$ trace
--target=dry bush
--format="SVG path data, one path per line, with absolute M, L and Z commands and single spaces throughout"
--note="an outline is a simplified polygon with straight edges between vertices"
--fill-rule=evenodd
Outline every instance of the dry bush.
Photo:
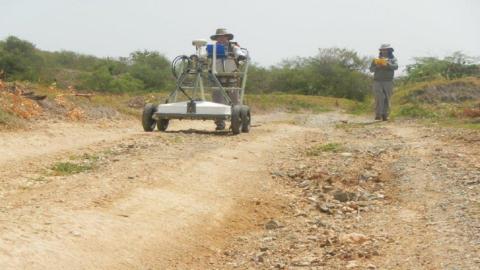
M 464 117 L 473 118 L 475 118 L 480 117 L 480 108 L 466 108 L 465 110 L 464 108 L 463 115 Z
M 72 102 L 68 100 L 62 95 L 57 95 L 55 98 L 55 102 L 59 105 L 68 110 L 66 114 L 66 117 L 70 120 L 74 121 L 78 121 L 86 119 L 86 115 L 84 110 L 83 110 L 77 106 Z
M 67 118 L 74 121 L 78 121 L 83 120 L 86 118 L 85 113 L 83 110 L 77 107 L 78 108 L 74 108 L 68 111 L 66 117 L 67 115 Z
M 41 115 L 43 111 L 41 107 L 34 101 L 27 98 L 23 97 L 19 91 L 15 91 L 14 93 L 6 91 L 3 82 L 1 82 L 0 87 L 0 108 L 4 111 L 24 119 L 29 119 L 37 117 Z

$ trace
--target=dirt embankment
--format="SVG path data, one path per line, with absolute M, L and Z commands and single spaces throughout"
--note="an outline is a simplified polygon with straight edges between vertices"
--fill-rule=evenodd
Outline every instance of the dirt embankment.
M 0 133 L 2 154 L 0 162 L 0 265 L 3 269 L 340 269 L 478 269 L 480 261 L 478 246 L 480 169 L 478 155 L 479 133 L 423 127 L 412 122 L 372 123 L 366 119 L 335 113 L 314 115 L 273 114 L 257 116 L 251 133 L 234 136 L 221 132 L 212 132 L 213 122 L 174 122 L 169 133 L 143 133 L 137 121 L 79 123 L 35 123 L 30 131 Z

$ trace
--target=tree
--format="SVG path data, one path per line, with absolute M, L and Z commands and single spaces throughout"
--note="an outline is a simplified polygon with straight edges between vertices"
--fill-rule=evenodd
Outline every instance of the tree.
M 85 75 L 81 77 L 81 82 L 78 86 L 79 89 L 84 89 L 100 91 L 109 91 L 114 78 L 106 65 L 103 65 L 98 67 L 92 72 Z
M 258 88 L 258 84 L 268 82 L 269 87 L 261 86 L 272 91 L 291 92 L 299 93 L 309 95 L 321 95 L 363 100 L 369 91 L 371 83 L 371 79 L 366 72 L 370 61 L 365 57 L 361 57 L 354 51 L 337 48 L 328 48 L 326 49 L 320 49 L 317 56 L 304 58 L 300 57 L 285 60 L 279 65 L 273 67 L 268 70 L 269 75 L 263 73 L 264 80 L 257 82 L 253 81 L 253 87 Z
M 407 66 L 407 73 L 406 80 L 416 82 L 430 80 L 437 78 L 452 79 L 470 76 L 480 76 L 480 66 L 477 60 L 460 52 L 456 52 L 449 56 L 440 59 L 435 57 L 419 57 L 415 58 L 415 63 Z
M 320 95 L 332 96 L 359 100 L 363 100 L 370 90 L 371 80 L 366 72 L 369 64 L 369 59 L 365 57 L 361 57 L 354 51 L 346 49 L 336 48 L 329 48 L 325 49 L 320 49 L 317 57 L 309 58 L 307 62 L 312 82 L 312 90 L 315 94 Z
M 145 87 L 150 90 L 158 89 L 162 89 L 166 88 L 173 79 L 170 73 L 170 62 L 162 55 L 157 52 L 149 52 L 151 51 L 137 51 L 131 54 L 130 59 L 131 65 L 129 69 L 129 73 L 136 79 L 142 81 Z
M 32 43 L 25 41 L 13 36 L 9 36 L 4 42 L 0 42 L 0 69 L 4 71 L 8 79 L 15 80 L 26 80 L 37 81 L 39 72 L 44 64 L 42 58 L 39 56 L 35 47 Z
M 255 64 L 250 64 L 248 71 L 248 75 L 247 88 L 249 93 L 263 93 L 270 92 L 274 89 L 271 88 L 271 70 L 267 69 L 268 68 L 261 67 Z

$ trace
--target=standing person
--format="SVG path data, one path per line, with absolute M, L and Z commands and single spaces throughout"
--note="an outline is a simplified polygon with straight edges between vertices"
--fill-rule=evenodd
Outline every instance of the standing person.
M 390 100 L 393 93 L 393 86 L 394 71 L 398 69 L 398 65 L 397 60 L 393 55 L 394 49 L 388 44 L 382 44 L 379 50 L 379 58 L 373 60 L 370 67 L 370 71 L 374 73 L 374 82 L 373 89 L 375 97 L 375 120 L 380 120 L 387 121 L 389 116 L 390 108 Z
M 231 73 L 238 70 L 238 61 L 244 60 L 248 57 L 247 53 L 242 50 L 238 43 L 232 41 L 234 37 L 233 33 L 229 33 L 226 28 L 220 28 L 216 30 L 216 34 L 211 36 L 211 40 L 216 41 L 216 45 L 224 45 L 227 57 L 218 59 L 216 65 L 218 72 Z M 238 87 L 240 83 L 238 77 L 226 76 L 217 76 L 223 87 Z M 220 90 L 215 90 L 212 94 L 212 98 L 213 102 L 226 104 L 226 101 Z M 234 104 L 240 104 L 239 91 L 235 90 L 226 90 L 226 92 Z M 221 120 L 215 121 L 216 126 L 216 130 L 225 130 L 225 121 Z

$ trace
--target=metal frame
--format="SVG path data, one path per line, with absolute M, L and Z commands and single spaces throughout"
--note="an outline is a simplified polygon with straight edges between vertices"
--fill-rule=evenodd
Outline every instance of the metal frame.
M 241 70 L 237 72 L 226 73 L 224 72 L 221 73 L 217 72 L 217 57 L 216 44 L 213 48 L 213 54 L 211 58 L 206 55 L 202 55 L 202 46 L 196 45 L 196 55 L 189 57 L 188 66 L 182 71 L 176 82 L 176 87 L 169 95 L 165 103 L 176 103 L 179 92 L 188 98 L 190 102 L 201 101 L 206 101 L 205 94 L 205 89 L 208 88 L 212 90 L 220 90 L 228 105 L 232 106 L 234 105 L 226 90 L 236 90 L 240 92 L 239 103 L 243 106 L 249 61 L 248 57 L 243 61 L 242 65 L 238 66 Z M 199 115 L 194 113 L 178 114 L 155 113 L 153 117 L 157 120 L 162 119 L 192 119 L 215 120 L 219 119 L 226 120 L 230 120 L 230 115 Z M 241 78 L 240 87 L 223 87 L 217 75 L 235 76 Z M 189 78 L 195 76 L 193 87 L 185 85 L 185 81 Z M 205 78 L 207 79 L 207 84 L 203 83 Z M 191 92 L 191 97 L 187 92 Z M 210 81 L 213 85 L 209 86 Z M 197 62 L 193 63 L 189 60 Z

